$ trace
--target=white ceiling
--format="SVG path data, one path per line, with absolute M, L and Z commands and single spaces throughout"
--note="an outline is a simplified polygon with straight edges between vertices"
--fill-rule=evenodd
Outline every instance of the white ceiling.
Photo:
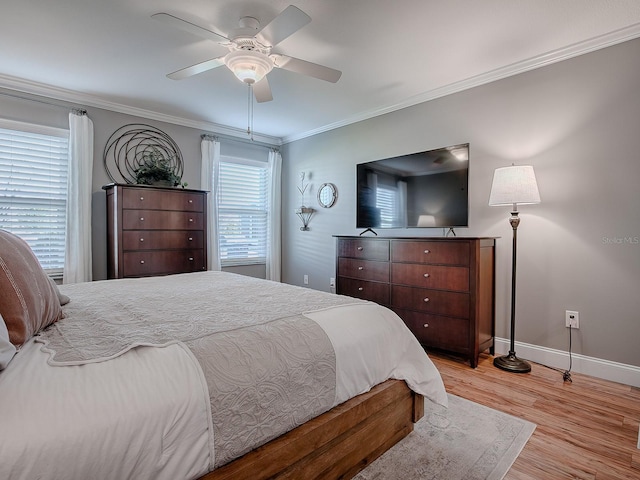
M 236 28 L 239 17 L 255 16 L 264 26 L 291 3 L 306 12 L 313 20 L 276 47 L 279 52 L 343 71 L 342 77 L 336 85 L 275 68 L 268 76 L 274 101 L 254 105 L 254 131 L 270 143 L 286 142 L 339 126 L 640 36 L 640 0 L 192 0 L 179 2 L 174 0 L 0 0 L 0 87 L 48 96 L 87 106 L 96 106 L 242 137 L 248 124 L 248 90 L 224 66 L 181 81 L 168 80 L 165 74 L 226 53 L 226 49 L 216 43 L 152 20 L 153 13 L 166 12 L 185 18 L 199 18 L 212 29 L 225 34 Z

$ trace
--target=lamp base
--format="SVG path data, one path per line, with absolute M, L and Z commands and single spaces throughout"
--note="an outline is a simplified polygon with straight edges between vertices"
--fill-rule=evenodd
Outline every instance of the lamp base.
M 504 356 L 494 358 L 494 366 L 503 370 L 515 373 L 526 373 L 531 371 L 531 365 L 527 362 L 516 357 L 515 352 L 509 352 L 509 354 Z

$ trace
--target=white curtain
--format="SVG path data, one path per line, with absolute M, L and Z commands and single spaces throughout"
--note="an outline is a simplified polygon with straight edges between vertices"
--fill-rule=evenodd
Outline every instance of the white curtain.
M 69 115 L 69 126 L 70 130 L 69 147 L 68 178 L 66 221 L 65 261 L 63 279 L 63 283 L 70 283 L 87 282 L 92 280 L 91 218 L 92 180 L 94 139 L 93 130 L 93 124 L 84 111 L 72 111 Z
M 266 271 L 266 279 L 281 282 L 281 172 L 282 158 L 280 152 L 276 150 L 271 150 L 268 157 L 269 169 L 269 208 L 268 227 L 267 248 Z
M 201 168 L 201 189 L 209 192 L 207 196 L 207 212 L 208 216 L 207 229 L 207 266 L 208 270 L 221 270 L 218 233 L 218 204 L 217 200 L 220 165 L 220 143 L 215 137 L 208 135 L 202 135 L 201 140 L 201 155 L 202 159 Z
M 407 203 L 407 182 L 399 180 L 397 183 L 397 201 L 396 208 L 395 217 L 400 223 L 398 226 L 405 228 L 408 226 Z

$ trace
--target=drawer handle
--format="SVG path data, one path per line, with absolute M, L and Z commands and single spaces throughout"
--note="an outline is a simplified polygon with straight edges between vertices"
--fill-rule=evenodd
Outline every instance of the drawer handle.
M 141 260 L 140 263 L 143 264 L 146 262 L 143 260 Z
M 364 267 L 363 266 L 359 266 L 358 269 L 359 271 L 360 269 L 360 271 L 364 269 Z
M 190 199 L 189 198 L 188 203 L 192 204 L 193 202 L 194 201 Z
M 188 240 L 191 241 L 193 240 L 193 237 L 189 237 Z
M 430 250 L 426 249 L 424 251 L 425 254 L 429 254 L 430 252 Z
M 358 246 L 357 249 L 358 251 L 362 251 L 363 249 L 363 247 L 362 246 Z
M 426 303 L 430 301 L 431 300 L 427 297 L 422 300 Z
M 428 273 L 424 273 L 424 278 L 429 278 L 430 276 L 430 274 Z
M 358 291 L 363 291 L 364 290 L 363 287 L 358 287 Z
M 429 326 L 428 322 L 427 324 L 426 322 L 424 325 L 424 328 L 428 328 Z
M 140 201 L 143 201 L 144 199 L 144 198 L 142 195 L 140 198 Z
M 139 241 L 142 242 L 144 241 L 144 238 L 140 238 Z
M 191 218 L 189 218 L 189 222 L 193 222 L 193 219 Z
M 195 259 L 193 257 L 189 257 L 189 261 L 193 261 Z
M 140 221 L 144 221 L 144 217 L 140 217 Z

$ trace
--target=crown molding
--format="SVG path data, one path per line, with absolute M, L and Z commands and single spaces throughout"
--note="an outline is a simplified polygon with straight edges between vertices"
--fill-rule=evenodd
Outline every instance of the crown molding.
M 416 95 L 398 103 L 368 111 L 316 129 L 285 137 L 281 140 L 285 144 L 389 113 L 489 83 L 569 59 L 640 37 L 640 23 L 621 29 L 536 56 L 531 58 L 502 67 Z
M 151 110 L 134 107 L 110 101 L 99 97 L 14 77 L 0 74 L 0 87 L 30 95 L 34 95 L 48 98 L 67 103 L 71 106 L 82 107 L 95 107 L 115 112 L 182 126 L 230 137 L 247 142 L 252 143 L 245 130 L 214 123 L 201 121 L 165 114 Z M 252 141 L 279 147 L 282 143 L 280 138 L 254 133 Z

